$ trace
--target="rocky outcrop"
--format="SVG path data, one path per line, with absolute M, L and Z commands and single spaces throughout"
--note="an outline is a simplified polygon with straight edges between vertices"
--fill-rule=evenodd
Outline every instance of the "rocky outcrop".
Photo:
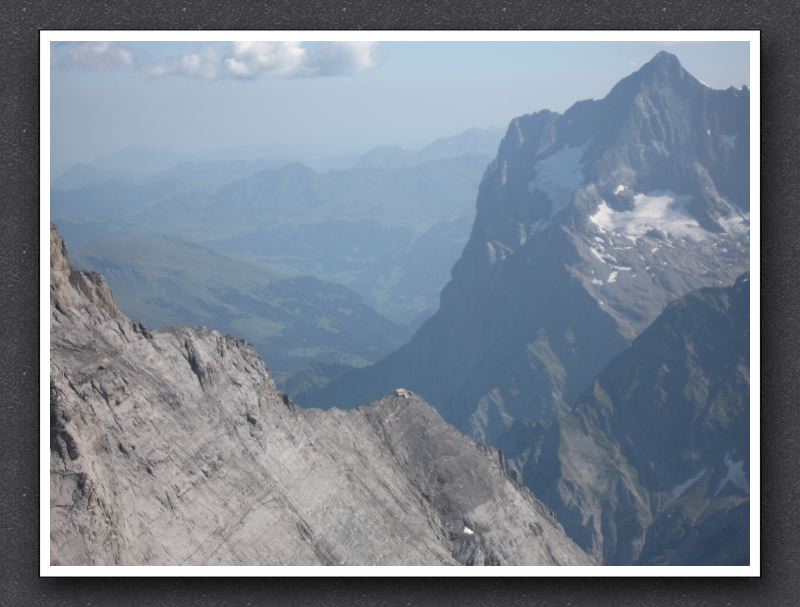
M 277 391 L 266 365 L 245 342 L 209 330 L 178 327 L 155 332 L 122 315 L 100 275 L 71 270 L 62 239 L 51 229 L 51 394 L 50 559 L 55 565 L 241 565 L 432 565 L 437 564 L 504 565 L 593 564 L 593 560 L 571 541 L 548 509 L 506 475 L 499 453 L 465 439 L 416 394 L 399 390 L 371 405 L 350 411 L 301 409 Z
M 557 514 L 564 527 L 581 546 L 607 564 L 735 565 L 749 562 L 749 280 L 746 274 L 731 287 L 700 289 L 675 302 L 596 378 L 574 409 L 549 427 L 517 424 L 507 439 L 509 464 Z

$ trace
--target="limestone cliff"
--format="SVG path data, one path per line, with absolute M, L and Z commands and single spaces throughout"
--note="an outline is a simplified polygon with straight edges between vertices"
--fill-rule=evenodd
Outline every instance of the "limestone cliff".
M 58 565 L 282 565 L 593 564 L 592 560 L 568 538 L 551 513 L 528 491 L 507 478 L 499 452 L 464 438 L 416 394 L 397 391 L 368 406 L 349 411 L 301 409 L 277 391 L 267 367 L 247 343 L 208 329 L 177 327 L 155 332 L 122 315 L 100 274 L 73 271 L 62 240 L 53 226 L 51 233 L 50 497 L 51 563 Z

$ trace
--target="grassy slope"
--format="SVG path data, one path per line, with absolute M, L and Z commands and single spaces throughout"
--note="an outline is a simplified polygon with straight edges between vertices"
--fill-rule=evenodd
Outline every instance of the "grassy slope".
M 363 365 L 387 353 L 406 337 L 404 330 L 368 307 L 358 295 L 344 287 L 305 276 L 276 276 L 264 267 L 225 256 L 200 246 L 170 237 L 121 236 L 93 241 L 75 248 L 73 256 L 76 265 L 101 272 L 107 279 L 125 313 L 155 328 L 176 324 L 205 325 L 245 338 L 264 356 L 278 376 L 304 367 L 312 361 L 336 362 L 351 365 Z

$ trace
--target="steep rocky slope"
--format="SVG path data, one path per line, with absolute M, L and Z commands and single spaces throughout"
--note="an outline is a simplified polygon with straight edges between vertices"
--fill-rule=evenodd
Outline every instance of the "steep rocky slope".
M 732 287 L 700 289 L 673 303 L 635 340 L 631 347 L 614 359 L 583 394 L 574 409 L 549 427 L 516 423 L 507 438 L 509 465 L 556 513 L 572 537 L 587 550 L 608 564 L 746 564 L 749 556 L 749 279 L 745 274 Z
M 121 314 L 108 287 L 98 274 L 71 270 L 63 240 L 51 229 L 51 471 L 50 486 L 51 562 L 55 564 L 371 564 L 590 564 L 594 562 L 567 537 L 548 509 L 507 477 L 498 452 L 470 443 L 415 394 L 398 392 L 357 410 L 303 410 L 278 392 L 264 363 L 246 343 L 209 330 L 181 328 L 152 332 Z
M 684 70 L 675 56 L 660 52 L 653 60 L 615 86 L 604 99 L 578 102 L 563 114 L 544 111 L 514 119 L 481 183 L 472 235 L 441 296 L 440 310 L 419 329 L 410 343 L 374 365 L 345 375 L 302 402 L 322 406 L 328 403 L 350 406 L 370 401 L 392 385 L 405 385 L 424 396 L 447 420 L 466 432 L 496 445 L 515 420 L 547 421 L 568 408 L 598 373 L 675 299 L 700 287 L 729 285 L 748 267 L 749 241 L 748 155 L 749 151 L 748 89 L 711 90 Z

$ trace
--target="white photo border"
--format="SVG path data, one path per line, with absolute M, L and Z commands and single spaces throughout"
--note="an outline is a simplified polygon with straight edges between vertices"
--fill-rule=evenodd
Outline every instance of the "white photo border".
M 167 30 L 95 31 L 69 31 L 41 30 L 40 35 L 40 438 L 40 576 L 45 577 L 755 577 L 760 576 L 760 288 L 760 32 L 756 30 L 726 31 L 675 31 L 671 30 L 635 31 L 359 31 L 345 30 L 323 31 L 171 31 Z M 50 45 L 54 42 L 105 41 L 146 42 L 223 42 L 252 40 L 282 41 L 482 42 L 749 42 L 750 102 L 750 497 L 750 561 L 744 566 L 504 566 L 495 567 L 427 566 L 55 566 L 50 564 L 50 502 L 49 409 L 50 357 L 49 290 L 50 278 L 50 116 Z

